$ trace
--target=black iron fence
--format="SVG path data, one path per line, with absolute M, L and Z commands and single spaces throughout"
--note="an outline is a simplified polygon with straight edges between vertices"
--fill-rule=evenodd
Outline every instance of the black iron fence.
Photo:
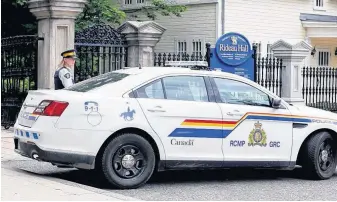
M 313 107 L 326 110 L 337 112 L 337 68 L 331 67 L 304 67 L 302 70 L 303 81 L 302 94 L 307 106 Z
M 283 71 L 282 59 L 272 58 L 266 58 L 262 57 L 256 59 L 254 68 L 255 72 L 255 82 L 262 86 L 266 88 L 280 97 L 282 96 L 282 69 Z
M 28 91 L 37 89 L 37 43 L 39 39 L 36 35 L 25 35 L 23 36 L 19 36 L 4 38 L 1 41 L 1 111 L 1 125 L 7 128 L 14 125 L 18 114 L 23 102 L 27 95 Z
M 120 69 L 127 65 L 127 53 L 126 42 L 122 35 L 109 25 L 101 23 L 88 28 L 75 34 L 75 48 L 77 52 L 78 58 L 75 65 L 75 82 L 79 82 L 94 76 L 108 72 Z

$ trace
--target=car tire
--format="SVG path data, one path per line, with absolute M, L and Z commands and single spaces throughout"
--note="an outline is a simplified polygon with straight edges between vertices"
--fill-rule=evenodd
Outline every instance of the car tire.
M 303 154 L 305 155 L 302 167 L 304 169 L 304 173 L 307 178 L 315 180 L 323 180 L 331 178 L 335 172 L 336 168 L 336 155 L 337 151 L 336 146 L 336 142 L 331 135 L 327 132 L 320 132 L 310 137 L 305 146 L 305 150 Z
M 147 140 L 140 136 L 136 134 L 126 133 L 128 134 L 122 134 L 112 139 L 110 143 L 106 147 L 102 157 L 102 170 L 106 179 L 115 187 L 121 189 L 133 189 L 138 188 L 142 186 L 149 180 L 152 175 L 154 171 L 155 165 L 155 154 L 153 149 L 151 145 Z

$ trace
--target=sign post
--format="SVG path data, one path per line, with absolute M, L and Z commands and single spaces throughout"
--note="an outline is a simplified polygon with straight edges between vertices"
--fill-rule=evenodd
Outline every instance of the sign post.
M 222 71 L 231 73 L 242 76 L 249 79 L 254 81 L 255 77 L 254 70 L 254 64 L 253 51 L 249 42 L 246 37 L 238 33 L 231 32 L 222 36 L 218 39 L 216 43 L 215 48 L 211 48 L 210 69 L 219 69 Z

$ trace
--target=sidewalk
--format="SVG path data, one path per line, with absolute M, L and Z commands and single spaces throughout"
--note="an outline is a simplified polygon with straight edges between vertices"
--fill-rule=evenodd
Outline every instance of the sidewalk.
M 11 128 L 8 130 L 1 129 L 1 161 L 7 161 L 24 160 L 28 160 L 28 159 L 14 152 L 14 148 L 13 133 L 13 129 Z
M 81 201 L 85 200 L 86 201 L 90 200 L 99 201 L 125 201 L 125 199 L 111 197 L 106 195 L 93 192 L 84 189 L 63 184 L 46 179 L 40 178 L 42 177 L 22 173 L 2 168 L 1 171 L 1 200 L 42 200 L 46 201 L 51 200 L 60 200 L 65 201 L 72 200 Z
M 137 201 L 137 199 L 110 192 L 106 196 L 103 189 L 101 193 L 95 192 L 81 188 L 64 184 L 48 179 L 50 177 L 44 176 L 39 176 L 32 173 L 27 173 L 24 171 L 16 171 L 9 168 L 5 168 L 1 167 L 1 200 L 42 200 L 46 201 L 51 200 L 59 200 L 66 201 L 70 200 L 83 201 Z M 31 160 L 17 154 L 13 151 L 14 147 L 13 140 L 13 135 L 11 131 L 1 129 L 1 160 L 2 164 L 7 161 Z

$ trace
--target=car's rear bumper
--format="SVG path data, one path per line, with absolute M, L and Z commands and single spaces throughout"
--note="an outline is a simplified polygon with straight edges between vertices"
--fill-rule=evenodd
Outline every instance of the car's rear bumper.
M 68 166 L 81 168 L 90 169 L 94 168 L 95 156 L 86 155 L 82 154 L 68 153 L 53 151 L 47 151 L 42 149 L 34 143 L 29 141 L 27 142 L 22 141 L 21 142 L 19 138 L 14 137 L 14 140 L 15 152 L 23 156 L 41 161 L 49 162 L 58 165 L 68 165 Z
M 22 155 L 27 155 L 32 159 L 31 152 L 36 150 L 43 154 L 38 154 L 41 160 L 56 163 L 62 162 L 75 165 L 72 167 L 87 167 L 87 163 L 91 163 L 106 139 L 111 135 L 111 131 L 95 130 L 87 130 L 65 129 L 61 129 L 48 125 L 52 121 L 47 121 L 45 125 L 37 124 L 30 128 L 28 127 L 22 126 L 16 123 L 14 127 L 14 137 L 20 140 L 23 144 L 22 149 L 19 149 L 18 153 L 22 153 Z

